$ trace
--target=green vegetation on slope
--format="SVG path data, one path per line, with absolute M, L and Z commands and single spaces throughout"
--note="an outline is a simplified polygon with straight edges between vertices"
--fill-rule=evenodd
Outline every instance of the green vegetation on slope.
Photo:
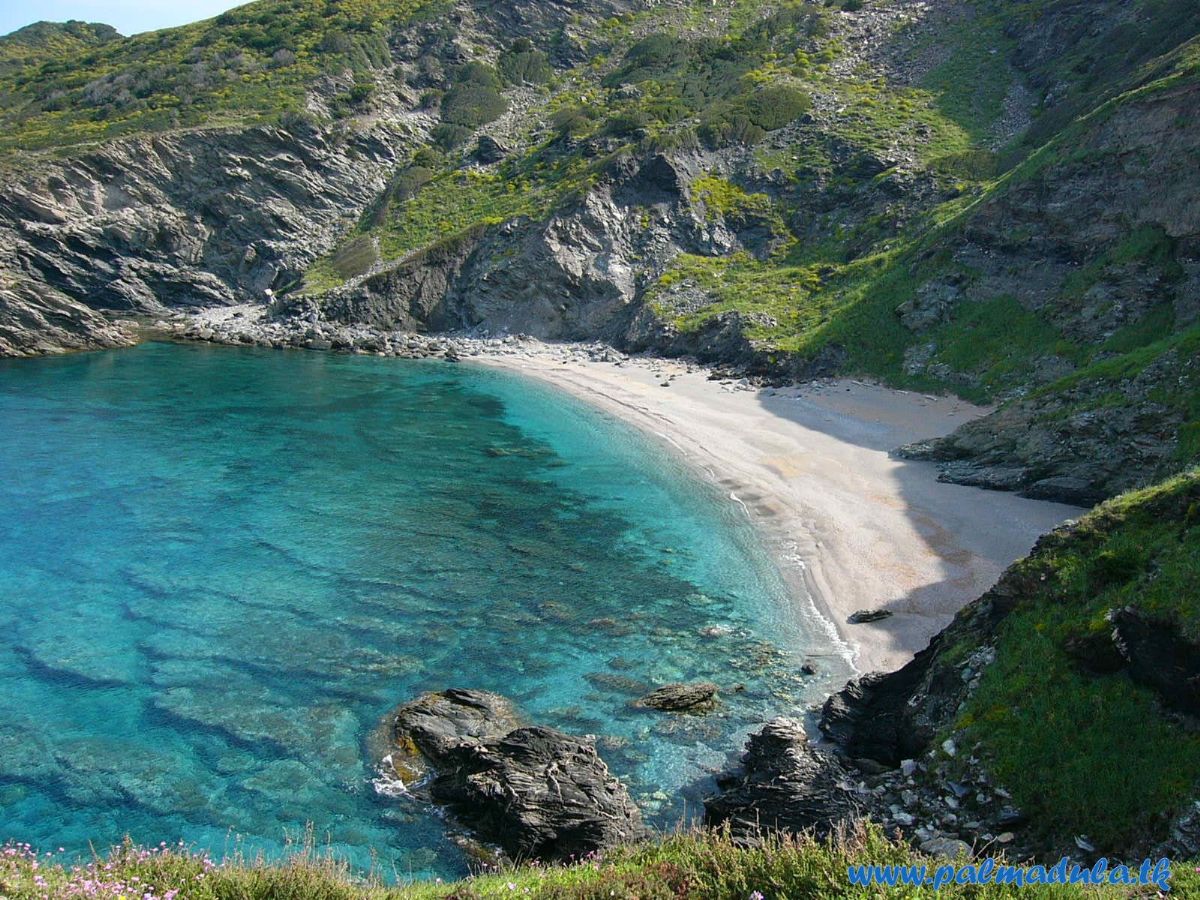
M 349 71 L 361 75 L 390 65 L 389 34 L 394 27 L 436 14 L 444 0 L 259 0 L 200 23 L 130 37 L 97 41 L 55 40 L 24 56 L 22 65 L 0 67 L 0 151 L 54 147 L 173 127 L 260 121 L 303 108 L 306 92 L 320 75 Z M 365 100 L 370 88 L 366 79 L 347 91 L 343 102 L 348 110 Z M 0 45 L 0 61 L 14 54 L 16 33 Z
M 336 251 L 314 264 L 305 278 L 305 291 L 324 290 L 362 271 L 338 264 L 347 246 L 367 238 L 379 246 L 378 263 L 387 263 L 454 233 L 519 216 L 541 217 L 594 181 L 615 155 L 699 145 L 753 144 L 803 115 L 812 104 L 800 76 L 809 68 L 791 63 L 795 54 L 816 49 L 827 28 L 827 12 L 822 6 L 800 0 L 786 0 L 767 18 L 750 17 L 718 36 L 684 37 L 667 28 L 672 18 L 660 12 L 664 28 L 635 39 L 630 28 L 638 17 L 610 23 L 606 38 L 622 47 L 620 59 L 597 84 L 593 71 L 572 72 L 550 98 L 544 114 L 552 134 L 539 133 L 517 154 L 487 174 L 463 170 L 463 145 L 476 127 L 493 120 L 503 109 L 502 84 L 542 84 L 550 76 L 545 56 L 519 40 L 500 54 L 497 69 L 473 62 L 458 69 L 453 89 L 440 96 L 442 122 L 432 134 L 438 152 L 423 149 L 400 172 L 382 199 Z M 733 184 L 713 194 L 716 179 L 702 189 L 714 204 L 733 199 Z M 740 209 L 762 208 L 762 199 L 757 197 Z M 427 173 L 418 185 L 411 178 L 418 169 Z M 742 13 L 762 4 L 743 3 Z
M 1125 845 L 1161 828 L 1165 816 L 1177 814 L 1200 783 L 1200 735 L 1181 721 L 1165 715 L 1154 692 L 1129 680 L 1126 674 L 1099 675 L 1086 672 L 1066 650 L 1069 641 L 1112 630 L 1105 617 L 1109 610 L 1133 605 L 1154 618 L 1174 621 L 1189 640 L 1200 640 L 1200 469 L 1109 502 L 1082 520 L 1065 539 L 1055 539 L 1015 568 L 1028 584 L 1036 586 L 1002 622 L 995 642 L 996 656 L 958 723 L 980 742 L 998 777 L 1048 837 L 1067 843 L 1075 834 L 1086 834 L 1103 846 Z
M 80 54 L 95 46 L 121 38 L 120 34 L 110 26 L 73 20 L 63 23 L 38 22 L 0 38 L 0 74 L 41 63 L 50 58 L 64 58 L 74 54 Z
M 755 900 L 866 900 L 883 896 L 899 898 L 935 897 L 980 900 L 1023 897 L 1052 900 L 1113 896 L 1110 890 L 1030 886 L 1022 888 L 949 884 L 936 893 L 927 888 L 851 887 L 846 874 L 848 865 L 939 865 L 945 861 L 925 857 L 886 839 L 876 828 L 867 829 L 822 843 L 808 838 L 770 837 L 754 848 L 737 847 L 722 834 L 694 833 L 669 837 L 658 843 L 622 848 L 570 866 L 521 866 L 445 884 L 426 883 L 390 888 L 353 878 L 344 867 L 317 853 L 300 854 L 285 863 L 242 862 L 214 865 L 205 857 L 174 848 L 143 850 L 128 844 L 88 867 L 73 869 L 42 858 L 36 862 L 21 848 L 0 849 L 0 888 L 10 900 L 38 900 L 85 896 L 116 900 L 121 896 L 168 900 L 429 900 L 436 897 L 463 900 L 522 897 L 568 900 Z M 1181 896 L 1200 887 L 1200 881 L 1189 866 L 1177 865 L 1172 887 Z

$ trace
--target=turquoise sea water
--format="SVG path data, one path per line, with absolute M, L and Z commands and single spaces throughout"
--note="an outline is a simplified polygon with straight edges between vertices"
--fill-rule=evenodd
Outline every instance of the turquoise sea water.
M 424 690 L 461 686 L 503 691 L 539 722 L 600 737 L 600 750 L 655 824 L 668 827 L 697 809 L 707 771 L 721 764 L 756 722 L 814 697 L 845 672 L 835 657 L 823 659 L 824 681 L 799 677 L 798 664 L 820 650 L 738 508 L 639 433 L 550 388 L 480 366 L 150 343 L 130 350 L 0 364 L 0 835 L 51 848 L 181 840 L 217 852 L 281 853 L 310 823 L 319 841 L 355 863 L 401 877 L 453 876 L 465 867 L 440 818 L 417 802 L 376 789 L 371 734 L 390 709 Z M 628 702 L 651 686 L 682 679 L 712 679 L 727 689 L 718 715 L 675 718 L 631 709 Z M 715 624 L 730 633 L 708 638 L 700 630 Z

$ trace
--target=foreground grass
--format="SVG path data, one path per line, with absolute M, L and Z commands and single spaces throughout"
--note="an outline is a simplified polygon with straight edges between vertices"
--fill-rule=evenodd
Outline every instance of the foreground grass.
M 850 887 L 847 878 L 847 865 L 937 863 L 887 839 L 879 829 L 870 826 L 820 842 L 807 838 L 775 837 L 752 849 L 736 847 L 725 833 L 696 832 L 677 835 L 656 843 L 624 848 L 605 856 L 567 866 L 522 866 L 451 882 L 387 887 L 377 880 L 355 878 L 344 865 L 311 850 L 276 864 L 237 861 L 221 864 L 178 847 L 140 848 L 127 844 L 85 866 L 67 867 L 17 844 L 0 849 L 0 896 L 16 900 L 83 897 L 153 900 L 252 900 L 265 897 L 274 900 L 422 900 L 428 898 L 542 897 L 547 898 L 773 898 L 850 898 L 935 896 L 930 890 L 911 888 L 882 889 Z M 1129 896 L 1111 891 L 1070 888 L 1002 888 L 991 886 L 945 886 L 937 897 L 993 899 L 1003 897 L 1067 898 Z M 1200 888 L 1194 874 L 1178 873 L 1175 888 L 1180 897 Z

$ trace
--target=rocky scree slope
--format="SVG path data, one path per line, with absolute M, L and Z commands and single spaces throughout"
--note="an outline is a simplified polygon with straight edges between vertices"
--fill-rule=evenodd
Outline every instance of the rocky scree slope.
M 124 40 L 95 25 L 40 26 L 0 39 L 0 120 L 7 126 L 0 208 L 6 282 L 40 285 L 95 310 L 132 313 L 278 297 L 270 311 L 313 327 L 352 322 L 386 330 L 526 332 L 545 338 L 605 339 L 625 349 L 687 356 L 772 379 L 850 373 L 1001 404 L 996 413 L 942 441 L 903 452 L 941 461 L 946 479 L 1086 504 L 1180 469 L 1200 455 L 1200 416 L 1194 374 L 1199 288 L 1195 182 L 1200 11 L 1183 0 L 1021 0 L 869 0 L 859 3 L 747 0 L 717 6 L 686 0 L 526 0 L 513 4 L 451 0 L 261 0 L 204 23 Z M 79 312 L 48 332 L 41 288 L 2 295 L 8 354 L 110 342 L 99 322 Z

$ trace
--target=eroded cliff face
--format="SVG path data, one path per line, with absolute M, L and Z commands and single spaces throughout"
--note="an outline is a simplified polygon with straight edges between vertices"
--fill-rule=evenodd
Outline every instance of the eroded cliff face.
M 411 143 L 410 128 L 396 121 L 381 121 L 363 129 L 339 129 L 263 127 L 167 134 L 117 141 L 65 159 L 39 159 L 0 186 L 0 240 L 6 248 L 0 267 L 10 282 L 37 285 L 37 289 L 5 293 L 4 307 L 10 317 L 32 322 L 35 295 L 73 313 L 46 332 L 12 332 L 5 352 L 20 353 L 109 345 L 102 319 L 81 310 L 155 314 L 172 307 L 221 305 L 265 298 L 264 290 L 288 287 L 317 255 L 325 251 L 381 189 L 390 170 Z
M 1200 85 L 1186 40 L 1194 21 L 1151 3 L 1049 4 L 1024 17 L 988 0 L 873 0 L 859 9 L 763 6 L 744 16 L 722 8 L 700 25 L 691 6 L 631 0 L 523 0 L 515 5 L 455 0 L 440 14 L 376 24 L 369 62 L 306 84 L 308 116 L 283 117 L 292 125 L 170 131 L 13 161 L 0 190 L 0 272 L 10 286 L 0 298 L 8 323 L 4 355 L 110 345 L 115 333 L 87 309 L 118 315 L 276 299 L 269 313 L 304 327 L 347 325 L 414 332 L 471 330 L 610 342 L 625 350 L 684 356 L 776 380 L 850 373 L 997 402 L 999 411 L 943 440 L 902 451 L 943 463 L 945 479 L 1087 504 L 1178 468 L 1200 453 L 1196 360 L 1200 347 L 1200 199 L 1194 177 L 1200 153 Z M 967 54 L 969 77 L 1006 84 L 1004 97 L 965 97 L 942 77 L 950 47 Z M 468 117 L 447 98 L 480 93 Z M 522 62 L 541 70 L 536 84 L 512 73 Z M 511 203 L 504 192 L 530 191 L 531 203 Z M 676 109 L 675 94 L 691 96 L 687 116 Z M 786 96 L 794 99 L 786 115 L 769 115 Z M 1119 61 L 1100 51 L 1122 41 Z
M 971 373 L 955 373 L 937 359 L 936 326 L 954 319 L 972 306 L 1010 298 L 1075 342 L 1101 348 L 1090 366 L 1078 367 L 1069 354 L 1049 348 L 1032 357 L 1026 382 L 1008 405 L 945 438 L 904 449 L 904 455 L 941 461 L 945 480 L 1024 492 L 1030 496 L 1089 504 L 1143 483 L 1179 465 L 1181 432 L 1197 411 L 1190 406 L 1200 386 L 1194 331 L 1200 322 L 1200 194 L 1195 187 L 1200 164 L 1200 131 L 1193 114 L 1200 104 L 1200 84 L 1186 83 L 1151 90 L 1096 115 L 1034 157 L 998 194 L 973 213 L 959 235 L 941 248 L 953 261 L 897 311 L 918 339 L 909 349 L 905 367 L 965 381 Z M 1146 355 L 1108 366 L 1104 363 L 1139 349 Z
M 67 350 L 104 349 L 131 345 L 136 339 L 130 330 L 42 283 L 24 278 L 14 278 L 11 273 L 0 269 L 0 357 L 34 356 Z
M 325 319 L 346 324 L 359 323 L 389 329 L 445 331 L 481 328 L 493 332 L 524 333 L 545 339 L 586 340 L 600 338 L 626 345 L 647 327 L 639 317 L 646 288 L 680 252 L 720 255 L 743 246 L 720 217 L 708 220 L 691 200 L 689 186 L 701 168 L 695 158 L 658 154 L 642 159 L 627 155 L 617 159 L 595 186 L 542 221 L 523 218 L 469 230 L 323 295 L 280 305 L 285 314 L 311 309 Z

